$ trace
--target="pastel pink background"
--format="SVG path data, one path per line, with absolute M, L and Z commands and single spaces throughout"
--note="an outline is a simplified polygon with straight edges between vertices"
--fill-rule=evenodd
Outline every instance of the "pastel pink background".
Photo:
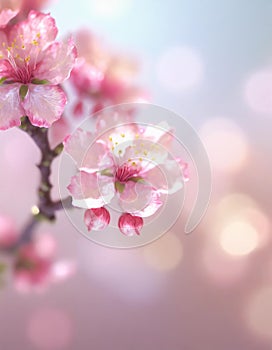
M 210 157 L 213 176 L 213 192 L 208 213 L 195 231 L 189 237 L 183 234 L 185 218 L 181 218 L 170 232 L 154 243 L 141 248 L 126 250 L 114 250 L 97 245 L 81 236 L 73 227 L 63 212 L 59 213 L 57 222 L 53 225 L 42 224 L 39 233 L 54 233 L 58 243 L 58 258 L 76 264 L 77 273 L 65 282 L 52 285 L 49 289 L 41 293 L 21 294 L 14 289 L 11 276 L 7 276 L 5 287 L 0 290 L 0 350 L 52 350 L 56 349 L 101 350 L 113 349 L 170 350 L 269 350 L 272 346 L 272 296 L 271 215 L 272 177 L 271 156 L 272 104 L 272 6 L 269 0 L 249 1 L 206 1 L 190 0 L 151 1 L 147 4 L 142 0 L 65 1 L 59 0 L 50 9 L 58 24 L 62 35 L 75 29 L 87 26 L 104 37 L 123 52 L 135 54 L 139 59 L 142 67 L 138 82 L 151 91 L 152 102 L 170 109 L 186 118 L 199 133 Z M 30 139 L 20 131 L 15 129 L 0 133 L 0 213 L 14 218 L 21 228 L 35 202 L 39 175 L 35 165 L 39 159 L 39 153 Z M 55 196 L 57 196 L 57 161 L 54 167 Z

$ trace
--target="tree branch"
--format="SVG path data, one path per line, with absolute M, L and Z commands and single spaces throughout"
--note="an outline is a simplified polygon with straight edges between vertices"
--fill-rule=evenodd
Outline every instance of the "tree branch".
M 33 213 L 25 227 L 15 247 L 19 246 L 23 243 L 29 242 L 32 238 L 34 230 L 39 223 L 44 220 L 47 220 L 51 222 L 55 220 L 56 211 L 63 209 L 63 207 L 70 208 L 72 207 L 72 200 L 70 196 L 62 201 L 53 201 L 51 197 L 51 190 L 53 186 L 50 181 L 51 169 L 53 160 L 63 151 L 63 145 L 60 144 L 52 150 L 51 150 L 48 139 L 48 128 L 41 128 L 33 126 L 29 121 L 27 117 L 23 117 L 21 124 L 20 129 L 27 133 L 33 140 L 41 152 L 41 161 L 37 166 L 40 172 L 41 179 L 38 191 L 38 202 L 36 210 Z

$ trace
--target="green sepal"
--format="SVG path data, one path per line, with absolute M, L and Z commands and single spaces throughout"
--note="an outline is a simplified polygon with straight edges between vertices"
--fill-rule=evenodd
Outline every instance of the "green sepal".
M 30 82 L 33 84 L 40 85 L 44 85 L 49 83 L 49 81 L 44 79 L 45 80 L 40 80 L 35 78 Z
M 2 77 L 0 80 L 0 85 L 4 82 L 6 81 L 4 80 L 8 79 L 6 77 Z
M 101 176 L 102 175 L 110 177 L 113 177 L 113 175 L 111 171 L 111 169 L 107 168 L 100 171 Z
M 118 193 L 123 193 L 123 192 L 125 188 L 125 184 L 121 183 L 118 181 L 115 182 L 115 187 L 116 191 L 120 192 Z
M 142 177 L 138 176 L 134 177 L 132 177 L 128 179 L 128 181 L 132 181 L 138 183 L 145 183 L 145 181 Z
M 22 101 L 24 100 L 28 92 L 28 86 L 26 85 L 21 85 L 19 91 L 20 96 Z

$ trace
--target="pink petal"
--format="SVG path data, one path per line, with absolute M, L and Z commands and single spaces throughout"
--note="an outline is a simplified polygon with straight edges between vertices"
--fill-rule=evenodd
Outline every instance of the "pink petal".
M 184 182 L 184 176 L 182 168 L 179 160 L 168 159 L 164 163 L 154 167 L 142 175 L 146 181 L 150 183 L 161 193 L 172 194 L 178 191 L 183 188 Z
M 8 45 L 8 40 L 6 35 L 5 32 L 0 30 L 0 44 L 1 42 L 0 49 L 0 59 L 7 58 L 7 52 L 6 48 Z
M 65 140 L 65 149 L 67 153 L 71 156 L 76 163 L 79 169 L 88 172 L 93 172 L 98 170 L 102 166 L 101 161 L 105 162 L 103 158 L 107 155 L 107 150 L 103 142 L 96 142 L 93 135 L 89 132 L 83 130 L 79 128 L 69 138 Z M 111 164 L 105 164 L 105 167 L 109 167 Z
M 114 184 L 112 178 L 104 176 L 100 178 L 97 174 L 92 174 L 81 171 L 76 176 L 72 177 L 70 185 L 69 184 L 68 189 L 72 195 L 73 199 L 73 206 L 77 207 L 89 209 L 90 208 L 98 208 L 103 206 L 111 201 L 114 196 L 115 192 Z
M 94 230 L 95 231 L 100 231 L 106 228 L 108 225 L 110 221 L 110 215 L 108 211 L 108 210 L 103 207 L 99 208 L 94 208 L 86 210 L 86 211 L 84 215 L 84 221 L 88 229 L 88 231 Z
M 0 249 L 2 248 L 6 248 L 10 247 L 15 243 L 18 238 L 18 234 L 15 223 L 10 218 L 2 216 L 0 216 Z
M 14 10 L 5 8 L 1 11 L 0 12 L 0 28 L 2 28 L 6 26 L 10 20 L 16 16 L 18 14 L 19 10 Z
M 13 73 L 13 69 L 9 61 L 5 59 L 1 59 L 0 62 L 0 78 L 9 78 L 11 77 Z
M 66 96 L 62 89 L 58 86 L 46 85 L 34 85 L 30 84 L 28 93 L 24 100 L 22 104 L 25 110 L 25 113 L 29 118 L 32 124 L 36 126 L 43 127 L 50 127 L 52 123 L 60 118 L 63 112 L 66 102 Z
M 63 117 L 56 121 L 48 130 L 48 138 L 51 149 L 53 149 L 58 145 L 64 141 L 67 136 L 70 132 L 70 125 L 67 119 L 68 118 Z
M 38 12 L 34 11 L 30 11 L 28 18 L 24 21 L 19 23 L 13 27 L 10 33 L 9 38 L 11 43 L 15 38 L 17 42 L 20 37 L 25 44 L 30 44 L 34 47 L 37 47 L 34 45 L 32 45 L 33 40 L 37 40 L 39 44 L 38 47 L 43 50 L 50 45 L 50 43 L 54 41 L 57 35 L 58 31 L 55 21 L 49 14 L 45 14 Z
M 123 192 L 119 196 L 119 200 L 121 208 L 125 211 L 134 215 L 144 217 L 148 217 L 154 215 L 161 206 L 163 204 L 160 198 L 160 194 L 153 187 L 146 183 L 136 182 L 130 181 L 125 184 L 125 188 Z
M 132 236 L 136 234 L 139 235 L 141 230 L 143 226 L 143 220 L 141 217 L 135 216 L 132 215 L 128 213 L 125 213 L 121 215 L 118 222 L 118 226 L 120 230 L 124 235 L 128 236 Z
M 90 65 L 91 64 L 86 63 L 84 59 L 79 58 L 76 63 L 71 74 L 71 79 L 74 87 L 77 89 L 78 93 L 84 95 L 95 94 L 100 91 L 100 86 L 103 79 L 103 72 L 94 66 Z
M 74 65 L 77 53 L 72 39 L 70 39 L 65 42 L 56 42 L 52 44 L 48 47 L 44 53 L 44 56 L 40 64 L 34 73 L 35 78 L 42 80 L 46 80 L 55 85 L 61 83 L 68 78 L 72 69 Z
M 25 115 L 20 103 L 21 103 L 19 95 L 19 91 L 20 85 L 18 84 L 13 84 L 9 85 L 0 85 L 0 130 L 4 130 L 12 127 L 21 125 L 20 118 Z

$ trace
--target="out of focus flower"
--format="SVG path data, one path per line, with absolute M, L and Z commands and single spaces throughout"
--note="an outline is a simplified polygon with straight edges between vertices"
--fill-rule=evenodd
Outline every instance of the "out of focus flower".
M 42 9 L 50 0 L 1 0 L 0 7 L 0 28 L 5 28 L 9 23 L 13 19 L 12 24 L 16 24 L 14 23 L 24 20 L 28 15 L 31 10 L 35 10 L 38 11 Z
M 105 121 L 103 115 L 96 120 L 98 128 L 95 134 L 79 129 L 70 137 L 66 140 L 65 145 L 66 152 L 71 156 L 77 165 L 79 172 L 72 179 L 68 188 L 73 198 L 73 205 L 80 208 L 91 209 L 100 208 L 110 203 L 113 198 L 117 198 L 119 206 L 123 212 L 133 216 L 142 218 L 151 216 L 156 213 L 163 203 L 163 196 L 175 193 L 183 187 L 183 171 L 179 160 L 172 159 L 169 155 L 172 137 L 170 128 L 165 124 L 144 127 L 138 123 L 120 124 L 104 132 L 101 128 Z M 140 219 L 132 219 L 129 226 L 133 227 L 133 220 L 137 220 L 134 229 L 127 230 L 128 225 L 122 225 L 121 232 L 139 232 L 140 224 Z M 128 222 L 129 216 L 125 216 L 120 222 Z M 90 223 L 85 221 L 88 228 Z
M 31 10 L 35 10 L 38 11 L 45 7 L 49 2 L 52 2 L 52 0 L 18 0 L 16 1 L 20 3 L 20 10 L 23 14 L 28 15 L 28 14 Z
M 125 213 L 119 217 L 118 226 L 121 232 L 126 235 L 128 236 L 132 236 L 136 234 L 139 235 L 141 230 L 143 226 L 143 220 L 141 217 L 135 216 L 132 215 L 128 213 Z
M 95 231 L 99 231 L 105 229 L 108 225 L 110 221 L 110 215 L 107 209 L 103 207 L 99 208 L 94 208 L 86 210 L 84 217 L 84 220 L 87 227 L 89 231 L 93 230 Z
M 17 240 L 18 236 L 17 230 L 14 222 L 9 218 L 4 216 L 0 216 L 0 250 L 3 249 L 7 249 L 15 244 L 16 240 Z
M 147 93 L 135 85 L 135 80 L 138 70 L 138 66 L 135 60 L 119 54 L 112 53 L 110 49 L 104 45 L 99 38 L 87 30 L 81 30 L 76 34 L 75 39 L 78 51 L 78 58 L 77 63 L 71 74 L 71 80 L 79 95 L 79 100 L 82 105 L 82 98 L 90 99 L 94 103 L 92 111 L 94 113 L 109 105 L 127 102 L 136 102 L 148 99 Z M 77 113 L 80 110 L 76 108 Z
M 1 0 L 0 7 L 0 28 L 4 28 L 9 22 L 9 21 L 17 15 L 19 11 L 19 6 L 18 1 L 14 0 Z
M 75 271 L 75 264 L 70 261 L 59 261 L 55 259 L 57 245 L 53 236 L 46 234 L 38 236 L 32 241 L 19 247 L 14 260 L 14 279 L 16 288 L 21 292 L 40 291 L 44 290 L 52 283 L 63 281 L 71 276 Z
M 14 271 L 15 285 L 17 289 L 24 292 L 33 289 L 42 289 L 49 283 L 50 279 L 50 275 L 51 267 L 53 263 L 53 256 L 42 256 L 37 250 L 35 244 L 30 243 L 21 247 L 18 251 L 14 266 Z
M 54 19 L 49 15 L 31 11 L 28 16 L 27 20 L 19 23 L 11 28 L 8 34 L 0 31 L 0 77 L 1 81 L 0 90 L 0 129 L 6 129 L 11 127 L 20 125 L 20 117 L 27 115 L 33 125 L 41 127 L 49 127 L 52 123 L 60 118 L 63 112 L 66 101 L 66 95 L 58 85 L 68 78 L 75 62 L 76 54 L 75 46 L 71 40 L 64 42 L 56 42 L 57 29 Z

